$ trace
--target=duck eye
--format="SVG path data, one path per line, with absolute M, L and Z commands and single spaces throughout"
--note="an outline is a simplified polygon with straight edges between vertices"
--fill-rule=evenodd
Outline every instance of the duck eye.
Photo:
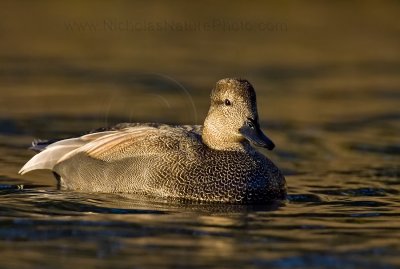
M 230 106 L 231 104 L 230 100 L 229 99 L 225 99 L 224 103 L 226 106 Z

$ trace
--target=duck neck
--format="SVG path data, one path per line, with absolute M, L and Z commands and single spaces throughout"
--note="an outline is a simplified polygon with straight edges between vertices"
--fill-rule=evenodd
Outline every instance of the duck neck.
M 243 151 L 247 148 L 246 144 L 250 144 L 245 140 L 236 138 L 228 136 L 217 127 L 215 125 L 209 124 L 208 125 L 206 120 L 202 132 L 202 139 L 205 144 L 210 148 L 217 150 L 234 151 Z

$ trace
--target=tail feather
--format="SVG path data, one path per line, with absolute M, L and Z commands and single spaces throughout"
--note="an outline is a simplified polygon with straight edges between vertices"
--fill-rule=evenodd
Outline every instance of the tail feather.
M 32 146 L 28 149 L 30 149 L 38 153 L 39 152 L 43 151 L 49 145 L 59 141 L 60 140 L 44 140 L 36 139 L 32 142 Z

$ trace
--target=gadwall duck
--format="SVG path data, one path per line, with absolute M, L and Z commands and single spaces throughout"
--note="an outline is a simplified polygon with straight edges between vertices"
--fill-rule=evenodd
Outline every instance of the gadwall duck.
M 96 192 L 132 193 L 176 199 L 247 204 L 282 200 L 286 198 L 286 186 L 285 179 L 280 170 L 267 158 L 253 148 L 251 144 L 273 150 L 274 144 L 260 129 L 254 88 L 247 80 L 228 78 L 218 81 L 211 94 L 211 105 L 203 126 L 199 125 L 183 125 L 179 126 L 151 123 L 123 123 L 107 129 L 98 130 L 80 137 L 57 141 L 33 143 L 33 149 L 40 152 L 24 165 L 19 173 L 24 174 L 30 171 L 40 169 L 48 169 L 53 171 L 62 189 Z

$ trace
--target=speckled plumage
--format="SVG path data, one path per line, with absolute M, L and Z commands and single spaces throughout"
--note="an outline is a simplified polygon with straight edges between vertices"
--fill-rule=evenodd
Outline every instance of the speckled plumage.
M 178 199 L 218 202 L 239 203 L 262 203 L 275 200 L 285 199 L 286 195 L 285 179 L 279 169 L 267 158 L 252 147 L 248 140 L 266 147 L 273 148 L 273 143 L 264 136 L 259 128 L 255 92 L 249 81 L 237 79 L 225 79 L 218 82 L 211 95 L 211 106 L 207 117 L 203 126 L 175 126 L 151 123 L 142 124 L 136 123 L 125 123 L 77 138 L 57 142 L 44 147 L 43 151 L 37 155 L 20 170 L 21 174 L 36 169 L 51 169 L 60 176 L 60 186 L 65 189 L 93 192 L 113 192 L 138 193 Z

